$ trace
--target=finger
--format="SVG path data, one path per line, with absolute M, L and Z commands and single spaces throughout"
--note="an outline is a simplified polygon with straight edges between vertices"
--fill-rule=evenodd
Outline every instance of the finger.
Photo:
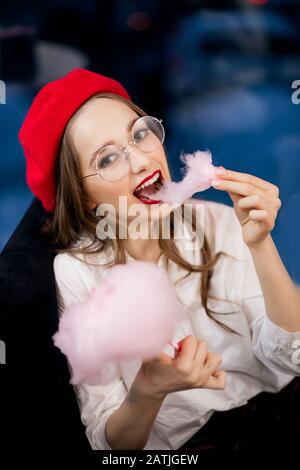
M 216 189 L 227 191 L 236 195 L 249 196 L 260 190 L 259 190 L 252 185 L 253 184 L 232 181 L 222 180 L 213 180 L 211 184 Z
M 215 373 L 215 374 L 208 377 L 208 378 L 202 386 L 203 387 L 213 389 L 224 389 L 226 382 L 226 372 L 221 370 L 216 372 Z
M 189 363 L 193 360 L 196 353 L 198 341 L 197 340 L 194 336 L 190 335 L 189 335 L 179 342 L 181 349 L 177 356 L 174 360 L 176 363 L 181 365 L 188 362 Z
M 256 194 L 242 198 L 238 201 L 237 205 L 241 210 L 250 209 L 263 209 L 267 206 L 267 201 L 261 196 L 257 194 Z
M 268 218 L 269 215 L 267 210 L 256 210 L 254 209 L 249 212 L 249 218 L 254 221 L 261 222 L 265 222 Z
M 199 365 L 202 366 L 203 366 L 209 354 L 210 354 L 207 349 L 207 343 L 206 343 L 202 341 L 198 341 L 197 349 L 194 358 L 194 362 Z
M 272 190 L 276 188 L 277 187 L 273 184 L 258 177 L 254 175 L 249 174 L 221 168 L 224 172 L 225 173 L 220 174 L 217 169 L 217 176 L 223 179 L 227 179 L 251 184 L 262 190 Z
M 255 210 L 251 210 L 249 213 L 249 217 L 252 221 L 263 224 L 263 227 L 264 225 L 266 231 L 271 232 L 273 229 L 275 225 L 276 215 L 273 215 L 264 210 L 259 210 L 261 211 Z
M 234 204 L 237 204 L 238 201 L 244 197 L 242 196 L 233 194 L 233 193 L 228 192 L 228 194 L 230 198 Z
M 209 352 L 207 355 L 207 357 L 204 366 L 211 371 L 218 369 L 221 365 L 222 361 L 222 357 L 219 355 L 214 354 Z

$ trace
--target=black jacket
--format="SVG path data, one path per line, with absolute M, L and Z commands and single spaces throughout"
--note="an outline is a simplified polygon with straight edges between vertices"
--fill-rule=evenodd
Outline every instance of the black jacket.
M 39 201 L 35 198 L 2 252 L 0 258 L 0 340 L 5 341 L 6 353 L 6 364 L 0 366 L 0 378 L 1 436 L 0 445 L 3 450 L 9 444 L 19 449 L 24 446 L 35 453 L 38 449 L 48 451 L 65 450 L 74 452 L 91 451 L 80 416 L 73 387 L 69 383 L 69 372 L 65 356 L 53 345 L 52 336 L 58 328 L 58 314 L 53 267 L 54 256 L 47 238 L 40 233 L 40 228 L 47 215 Z

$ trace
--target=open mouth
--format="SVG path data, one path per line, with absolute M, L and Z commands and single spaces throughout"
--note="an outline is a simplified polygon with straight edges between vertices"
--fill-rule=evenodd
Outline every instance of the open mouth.
M 139 184 L 134 191 L 134 196 L 138 198 L 142 202 L 145 204 L 157 204 L 162 201 L 151 199 L 151 195 L 157 192 L 162 186 L 163 182 L 163 178 L 160 170 L 157 170 Z

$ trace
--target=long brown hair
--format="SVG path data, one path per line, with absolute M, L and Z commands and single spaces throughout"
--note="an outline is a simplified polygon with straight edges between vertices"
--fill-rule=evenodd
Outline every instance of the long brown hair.
M 73 122 L 81 111 L 81 107 L 72 117 L 66 127 L 60 146 L 56 169 L 56 202 L 54 214 L 49 215 L 42 229 L 43 234 L 49 235 L 54 253 L 68 252 L 74 256 L 78 254 L 98 254 L 104 251 L 109 243 L 112 247 L 115 255 L 113 264 L 126 264 L 126 257 L 124 247 L 121 240 L 117 238 L 113 239 L 101 240 L 96 236 L 96 227 L 99 222 L 99 218 L 96 214 L 96 210 L 89 207 L 88 202 L 88 196 L 81 181 L 78 155 L 70 136 L 70 130 Z M 227 331 L 233 333 L 238 333 L 212 316 L 218 313 L 208 307 L 208 298 L 216 298 L 209 294 L 210 283 L 213 273 L 213 269 L 221 256 L 230 256 L 222 251 L 213 255 L 206 236 L 202 234 L 203 243 L 201 248 L 203 265 L 194 265 L 185 260 L 181 255 L 174 241 L 174 218 L 171 213 L 170 238 L 166 239 L 159 234 L 158 243 L 164 258 L 166 268 L 170 259 L 181 268 L 187 271 L 186 277 L 192 273 L 201 273 L 199 285 L 200 298 L 207 315 L 214 321 Z M 134 103 L 114 94 L 108 93 L 96 93 L 88 101 L 100 98 L 108 98 L 117 100 L 132 108 L 140 117 L 148 114 Z M 91 244 L 84 247 L 78 246 L 78 240 L 84 232 L 91 237 Z M 195 213 L 193 209 L 191 222 L 194 233 L 196 229 Z M 112 265 L 108 262 L 107 267 Z

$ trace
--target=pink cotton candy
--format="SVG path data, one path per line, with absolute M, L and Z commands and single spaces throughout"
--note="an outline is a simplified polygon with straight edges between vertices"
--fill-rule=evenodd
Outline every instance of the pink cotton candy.
M 201 152 L 203 151 L 197 151 L 192 154 L 185 154 L 181 155 L 181 160 L 186 164 L 186 173 L 183 179 L 179 182 L 165 181 L 161 189 L 155 193 L 151 195 L 151 199 L 160 200 L 169 204 L 181 204 L 186 200 L 191 197 L 197 192 L 207 190 L 211 185 L 212 180 L 216 178 L 216 168 L 212 163 L 212 157 L 209 151 Z
M 92 385 L 106 384 L 116 376 L 117 372 L 116 361 L 135 359 L 146 360 L 152 358 L 163 350 L 168 343 L 172 341 L 177 323 L 184 320 L 185 316 L 184 308 L 177 298 L 175 290 L 163 268 L 147 261 L 137 261 L 122 265 L 116 265 L 108 269 L 106 277 L 92 289 L 88 298 L 84 303 L 73 304 L 66 308 L 59 322 L 59 330 L 53 337 L 54 343 L 67 357 L 71 366 L 73 375 L 71 380 L 72 384 L 85 383 Z

